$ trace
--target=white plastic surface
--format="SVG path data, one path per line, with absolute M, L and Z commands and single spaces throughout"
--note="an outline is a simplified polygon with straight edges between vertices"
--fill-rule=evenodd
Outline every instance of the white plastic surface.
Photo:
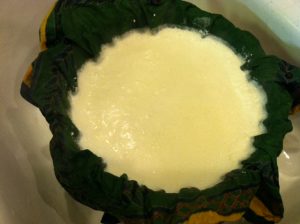
M 9 224 L 54 224 L 98 224 L 101 214 L 83 206 L 76 202 L 68 196 L 56 181 L 48 148 L 49 141 L 51 136 L 46 123 L 39 111 L 20 97 L 19 92 L 21 80 L 28 66 L 34 59 L 39 52 L 38 35 L 38 29 L 42 19 L 54 1 L 50 0 L 13 0 L 7 1 L 1 0 L 0 6 L 0 144 L 0 223 Z M 259 39 L 267 52 L 274 54 L 300 65 L 299 34 L 299 23 L 300 1 L 292 0 L 192 0 L 198 5 L 209 11 L 221 13 L 237 25 L 254 33 Z M 300 204 L 300 146 L 300 115 L 293 116 L 294 132 L 286 137 L 284 151 L 279 160 L 281 190 L 286 210 L 285 218 L 280 224 L 300 224 L 299 210 Z

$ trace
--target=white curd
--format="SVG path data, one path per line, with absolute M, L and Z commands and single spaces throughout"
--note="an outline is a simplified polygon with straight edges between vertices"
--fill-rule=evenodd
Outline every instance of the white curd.
M 114 40 L 113 44 L 104 46 L 96 62 L 88 61 L 78 73 L 78 93 L 71 96 L 71 118 L 82 134 L 79 143 L 83 149 L 87 148 L 103 158 L 107 165 L 107 171 L 117 175 L 125 173 L 132 179 L 155 190 L 163 189 L 169 192 L 177 192 L 184 187 L 195 187 L 202 189 L 212 186 L 221 181 L 222 176 L 233 169 L 240 168 L 240 162 L 248 157 L 254 150 L 252 136 L 262 134 L 265 130 L 261 122 L 266 118 L 265 105 L 266 97 L 262 89 L 254 82 L 249 80 L 248 74 L 239 68 L 245 62 L 219 39 L 209 36 L 202 38 L 198 32 L 174 28 L 164 28 L 155 34 L 148 32 L 131 32 L 120 38 Z

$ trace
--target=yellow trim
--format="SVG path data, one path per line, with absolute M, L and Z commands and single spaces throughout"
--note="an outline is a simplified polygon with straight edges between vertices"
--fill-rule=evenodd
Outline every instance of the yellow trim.
M 278 223 L 281 219 L 281 217 L 276 216 L 272 214 L 268 208 L 256 197 L 254 197 L 250 203 L 250 208 L 253 212 L 259 216 L 263 217 L 268 221 Z
M 292 110 L 292 114 L 296 114 L 296 113 L 300 112 L 300 105 L 295 106 Z
M 30 65 L 30 66 L 25 74 L 23 78 L 23 82 L 26 86 L 30 87 L 31 85 L 32 79 L 31 81 L 32 75 L 32 65 Z
M 218 213 L 211 211 L 205 211 L 207 212 L 202 212 L 194 214 L 191 216 L 190 216 L 189 220 L 184 223 L 185 224 L 217 224 L 221 222 L 225 222 L 226 221 L 231 222 L 240 220 L 244 214 L 245 213 L 236 213 L 226 216 L 219 215 Z
M 40 27 L 40 46 L 41 50 L 43 50 L 47 49 L 46 42 L 46 32 L 47 22 L 49 17 L 56 5 L 56 3 L 54 3 L 50 9 L 48 13 L 44 18 Z

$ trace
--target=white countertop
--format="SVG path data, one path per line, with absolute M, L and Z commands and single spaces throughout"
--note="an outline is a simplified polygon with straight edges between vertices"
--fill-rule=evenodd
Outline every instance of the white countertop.
M 295 46 L 300 47 L 300 15 L 299 17 L 300 9 L 300 1 L 298 0 L 239 0 L 244 4 L 262 20 L 281 40 L 288 44 Z

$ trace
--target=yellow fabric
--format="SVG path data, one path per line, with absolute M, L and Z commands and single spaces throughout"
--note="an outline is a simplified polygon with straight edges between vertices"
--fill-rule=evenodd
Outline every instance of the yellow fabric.
M 24 84 L 29 87 L 31 86 L 31 83 L 32 79 L 31 81 L 32 75 L 32 67 L 31 64 L 24 76 L 23 81 Z
M 281 219 L 281 217 L 276 216 L 271 213 L 270 211 L 258 198 L 254 197 L 251 202 L 250 204 L 250 208 L 253 212 L 259 216 L 263 217 L 268 221 L 274 222 L 278 223 Z
M 45 18 L 44 18 L 40 27 L 40 44 L 41 50 L 43 50 L 47 49 L 46 42 L 46 31 L 47 21 L 56 4 L 55 2 L 51 8 Z
M 44 18 L 40 27 L 40 44 L 41 50 L 43 50 L 47 49 L 46 44 L 46 31 L 47 21 L 50 15 L 56 4 L 55 2 L 51 8 L 48 13 L 46 17 Z M 26 86 L 30 87 L 31 86 L 32 70 L 32 65 L 30 65 L 30 66 L 25 74 L 23 78 L 23 82 Z
M 184 223 L 185 224 L 218 224 L 218 223 L 227 221 L 230 222 L 237 221 L 241 219 L 244 213 L 237 213 L 226 216 L 219 215 L 218 213 L 211 211 L 205 211 L 207 212 L 202 212 L 194 214 L 191 216 L 190 216 L 189 220 Z
M 292 114 L 296 114 L 296 113 L 300 112 L 300 105 L 295 106 L 292 110 Z

